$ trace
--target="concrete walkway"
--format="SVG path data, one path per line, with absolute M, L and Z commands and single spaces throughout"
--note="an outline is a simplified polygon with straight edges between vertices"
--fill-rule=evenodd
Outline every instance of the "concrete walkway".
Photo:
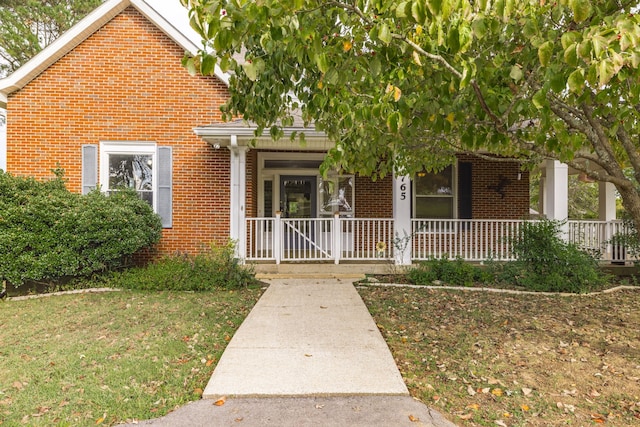
M 232 338 L 218 364 L 204 392 L 203 398 L 216 398 L 220 396 L 282 396 L 371 394 L 408 395 L 408 391 L 385 342 L 357 291 L 350 282 L 335 280 L 283 279 L 271 281 L 269 287 Z
M 192 403 L 160 419 L 140 422 L 136 425 L 183 426 L 410 426 L 444 427 L 455 426 L 421 403 L 411 398 L 387 345 L 350 279 L 268 279 L 269 286 L 227 346 L 203 394 L 204 400 Z M 213 403 L 222 398 L 225 404 L 218 406 Z

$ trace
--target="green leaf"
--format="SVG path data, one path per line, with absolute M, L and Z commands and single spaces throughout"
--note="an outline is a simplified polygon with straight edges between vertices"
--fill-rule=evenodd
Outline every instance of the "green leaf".
M 538 51 L 538 55 L 540 62 L 542 66 L 547 66 L 549 63 L 552 56 L 553 50 L 553 41 L 546 41 L 539 46 Z
M 580 68 L 572 72 L 569 76 L 567 83 L 570 91 L 579 95 L 583 92 L 586 84 L 584 74 L 584 70 Z
M 417 23 L 422 25 L 426 23 L 426 16 L 425 1 L 413 1 L 411 9 L 411 13 L 413 18 Z
M 200 71 L 202 75 L 207 76 L 211 75 L 214 73 L 215 67 L 217 60 L 217 58 L 212 55 L 208 54 L 203 54 L 202 63 L 201 61 Z
M 478 18 L 474 19 L 474 20 L 471 25 L 472 26 L 473 34 L 474 34 L 476 38 L 480 39 L 484 38 L 485 34 L 487 33 L 487 29 L 484 17 L 480 16 Z
M 607 59 L 605 59 L 598 64 L 599 87 L 604 87 L 611 79 L 615 73 L 615 70 L 613 62 Z
M 400 129 L 402 126 L 402 117 L 400 113 L 396 111 L 394 112 L 388 116 L 387 121 L 387 126 L 390 132 L 393 133 L 398 133 Z
M 510 75 L 509 75 L 513 80 L 517 82 L 521 80 L 523 76 L 523 73 L 521 67 L 517 65 L 513 65 L 511 69 Z
M 193 57 L 187 57 L 185 56 L 182 61 L 182 66 L 186 68 L 188 72 L 191 76 L 195 76 L 197 73 L 197 68 L 195 64 L 195 61 Z
M 577 66 L 578 62 L 577 45 L 578 44 L 574 43 L 569 46 L 568 46 L 564 52 L 564 60 L 568 65 L 573 67 Z
M 532 101 L 534 105 L 537 109 L 543 109 L 547 104 L 546 94 L 546 90 L 542 89 L 538 91 L 537 91 L 532 98 Z
M 386 23 L 382 23 L 379 28 L 378 33 L 378 39 L 387 45 L 391 42 L 392 36 L 391 32 L 388 25 Z
M 407 12 L 409 2 L 405 1 L 403 1 L 396 7 L 395 14 L 397 18 L 404 18 L 408 17 Z
M 257 77 L 257 71 L 255 65 L 251 62 L 248 61 L 242 64 L 242 66 L 243 70 L 247 77 L 248 78 L 252 81 L 256 81 Z
M 316 54 L 314 58 L 317 66 L 320 71 L 320 72 L 325 73 L 328 71 L 329 67 L 329 63 L 326 54 L 322 53 L 318 54 Z
M 579 23 L 585 21 L 591 15 L 592 9 L 591 2 L 588 0 L 570 0 L 569 5 L 572 10 L 574 17 L 574 22 Z
M 380 59 L 376 55 L 372 60 L 370 64 L 370 70 L 371 74 L 373 77 L 377 77 L 380 75 L 382 66 Z

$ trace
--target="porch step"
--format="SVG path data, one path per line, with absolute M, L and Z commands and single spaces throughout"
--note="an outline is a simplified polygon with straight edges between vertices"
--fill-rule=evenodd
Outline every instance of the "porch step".
M 391 274 L 397 272 L 400 267 L 390 264 L 369 263 L 347 264 L 319 263 L 284 263 L 280 264 L 253 264 L 258 279 L 293 278 L 308 278 L 312 279 L 329 278 L 352 279 L 356 280 L 364 278 L 366 274 Z

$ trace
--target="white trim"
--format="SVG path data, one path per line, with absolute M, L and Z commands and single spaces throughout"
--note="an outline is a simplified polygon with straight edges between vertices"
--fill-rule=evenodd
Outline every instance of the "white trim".
M 140 142 L 112 141 L 100 141 L 99 154 L 99 180 L 101 191 L 105 192 L 109 192 L 109 154 L 143 154 L 152 156 L 152 162 L 153 210 L 157 213 L 158 193 L 158 173 L 157 150 L 157 144 L 154 142 L 138 141 Z
M 0 108 L 0 170 L 6 171 L 7 163 L 7 113 L 4 108 Z
M 186 26 L 178 26 L 171 23 L 181 19 L 188 19 L 186 8 L 183 16 L 163 16 L 143 0 L 107 0 L 21 67 L 6 78 L 0 80 L 0 107 L 5 107 L 8 99 L 8 95 L 22 88 L 65 55 L 71 51 L 80 44 L 123 11 L 129 6 L 134 7 L 176 43 L 186 51 L 194 55 L 198 53 L 200 37 Z M 216 66 L 215 75 L 228 86 L 229 75 L 222 72 L 220 68 Z

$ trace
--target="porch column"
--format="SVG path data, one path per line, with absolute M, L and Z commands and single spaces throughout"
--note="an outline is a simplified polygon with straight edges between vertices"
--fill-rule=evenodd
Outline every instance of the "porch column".
M 545 190 L 545 212 L 548 219 L 562 221 L 568 220 L 568 166 L 556 160 L 547 160 L 545 167 L 546 171 Z M 568 240 L 568 225 L 566 222 L 561 228 L 561 236 L 564 240 Z
M 609 182 L 599 182 L 599 220 L 604 221 L 612 221 L 616 219 L 616 190 L 615 185 Z
M 238 146 L 236 135 L 231 135 L 229 149 L 231 153 L 230 160 L 230 238 L 236 242 L 236 256 L 243 261 L 246 256 L 246 214 L 245 210 L 246 196 L 246 153 L 249 147 L 243 146 Z
M 7 166 L 7 158 L 6 160 L 7 152 L 7 143 L 6 134 L 7 130 L 6 115 L 6 110 L 0 107 L 0 169 L 6 172 Z
M 410 180 L 409 176 L 394 176 L 393 197 L 394 237 L 398 243 L 394 246 L 395 265 L 410 265 L 412 262 L 412 235 L 411 212 L 411 201 Z

